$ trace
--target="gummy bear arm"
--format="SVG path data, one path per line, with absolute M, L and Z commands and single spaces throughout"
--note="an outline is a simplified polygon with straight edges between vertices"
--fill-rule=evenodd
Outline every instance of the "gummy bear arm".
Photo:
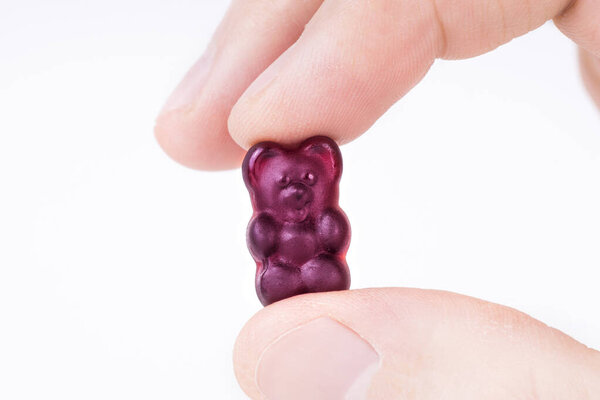
M 248 227 L 247 236 L 248 247 L 253 255 L 256 259 L 264 259 L 268 257 L 277 250 L 278 240 L 277 240 L 279 228 L 277 222 L 268 214 L 263 212 L 255 216 L 250 222 Z
M 347 218 L 341 210 L 333 208 L 328 208 L 319 217 L 317 223 L 317 232 L 321 244 L 326 251 L 335 254 L 346 250 L 349 244 L 350 238 L 350 226 Z

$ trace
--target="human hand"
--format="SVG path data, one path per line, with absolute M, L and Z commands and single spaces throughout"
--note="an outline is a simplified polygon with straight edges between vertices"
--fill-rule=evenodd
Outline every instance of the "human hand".
M 182 164 L 199 169 L 217 169 L 237 167 L 249 145 L 266 139 L 293 143 L 323 131 L 341 144 L 356 138 L 423 77 L 436 58 L 464 58 L 482 54 L 554 18 L 557 26 L 579 45 L 584 79 L 592 97 L 600 107 L 600 40 L 598 33 L 600 6 L 597 0 L 551 0 L 539 3 L 515 0 L 502 0 L 498 2 L 390 0 L 355 1 L 347 0 L 266 1 L 238 0 L 233 4 L 204 55 L 172 95 L 157 120 L 156 137 L 167 153 Z M 318 390 L 332 398 L 343 398 L 348 392 L 373 398 L 591 398 L 600 397 L 600 357 L 597 352 L 517 311 L 452 293 L 403 289 L 370 289 L 305 295 L 278 302 L 260 311 L 241 332 L 235 349 L 235 369 L 240 384 L 252 398 L 319 398 Z
M 172 158 L 189 167 L 201 169 L 233 168 L 239 165 L 246 149 L 253 144 L 266 139 L 282 142 L 297 142 L 318 133 L 325 133 L 341 144 L 352 140 L 364 132 L 394 103 L 422 78 L 436 58 L 454 59 L 467 58 L 484 53 L 553 19 L 558 27 L 580 46 L 581 64 L 584 80 L 594 100 L 600 105 L 600 0 L 549 0 L 541 2 L 517 0 L 482 1 L 474 0 L 377 0 L 363 1 L 341 0 L 277 0 L 271 1 L 235 0 L 215 34 L 205 54 L 189 72 L 170 98 L 158 118 L 155 131 L 159 143 Z

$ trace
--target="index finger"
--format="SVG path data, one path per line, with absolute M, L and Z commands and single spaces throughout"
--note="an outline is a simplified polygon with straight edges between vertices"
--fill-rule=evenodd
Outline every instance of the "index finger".
M 299 37 L 305 24 L 319 6 L 322 0 L 279 0 L 275 1 L 255 0 L 235 0 L 220 24 L 205 53 L 190 70 L 169 98 L 156 120 L 155 135 L 159 143 L 168 155 L 182 164 L 191 168 L 211 170 L 239 167 L 245 151 L 231 139 L 227 127 L 227 119 L 232 107 L 244 91 L 259 74 Z

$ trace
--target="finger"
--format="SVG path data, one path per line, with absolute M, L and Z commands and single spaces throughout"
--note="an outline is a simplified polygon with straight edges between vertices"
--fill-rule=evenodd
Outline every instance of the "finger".
M 227 128 L 227 118 L 234 103 L 253 80 L 274 60 L 297 39 L 306 23 L 320 5 L 321 0 L 298 1 L 294 0 L 235 0 L 221 23 L 205 53 L 191 69 L 167 101 L 156 122 L 155 135 L 162 148 L 175 160 L 189 167 L 200 169 L 216 169 L 233 168 L 240 164 L 244 152 L 229 136 Z
M 600 0 L 576 0 L 562 13 L 554 19 L 556 26 L 567 36 L 576 42 L 580 47 L 580 60 L 583 79 L 586 86 L 597 106 L 600 107 Z
M 580 53 L 580 61 L 583 79 L 584 83 L 596 105 L 600 110 L 600 58 L 594 56 L 581 48 Z
M 574 41 L 581 47 L 596 57 L 600 58 L 600 0 L 576 0 L 572 2 L 568 8 L 554 19 L 555 24 L 563 33 Z
M 253 399 L 425 399 L 458 398 L 462 399 L 551 398 L 595 398 L 600 395 L 600 355 L 569 337 L 513 309 L 446 292 L 411 289 L 388 288 L 322 293 L 298 296 L 271 305 L 257 313 L 245 326 L 238 337 L 234 352 L 234 365 L 237 378 L 244 391 Z
M 318 10 L 297 42 L 277 60 L 252 84 L 235 105 L 229 118 L 230 133 L 236 142 L 245 148 L 259 141 L 268 139 L 284 142 L 295 142 L 320 132 L 326 133 L 341 143 L 354 139 L 372 125 L 377 118 L 421 79 L 436 58 L 464 58 L 481 54 L 533 29 L 562 12 L 571 0 L 549 0 L 542 2 L 515 0 L 482 1 L 476 0 L 434 0 L 430 1 L 410 0 L 379 0 L 367 1 L 327 0 Z

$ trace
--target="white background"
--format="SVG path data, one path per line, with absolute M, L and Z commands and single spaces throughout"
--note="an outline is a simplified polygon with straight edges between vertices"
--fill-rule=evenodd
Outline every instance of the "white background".
M 228 5 L 223 1 L 111 1 L 91 2 L 61 1 L 17 1 L 0 5 L 0 399 L 244 399 L 234 379 L 231 360 L 232 346 L 240 327 L 261 307 L 253 292 L 254 266 L 245 246 L 245 226 L 252 212 L 239 170 L 217 173 L 197 172 L 180 167 L 163 154 L 152 137 L 153 120 L 168 94 L 205 46 Z M 353 239 L 348 256 L 354 287 L 407 286 L 451 290 L 518 308 L 592 346 L 600 349 L 600 118 L 579 81 L 575 47 L 549 23 L 536 31 L 476 60 L 437 62 L 426 79 L 386 114 L 365 136 L 342 148 L 346 160 L 340 200 L 353 226 Z

